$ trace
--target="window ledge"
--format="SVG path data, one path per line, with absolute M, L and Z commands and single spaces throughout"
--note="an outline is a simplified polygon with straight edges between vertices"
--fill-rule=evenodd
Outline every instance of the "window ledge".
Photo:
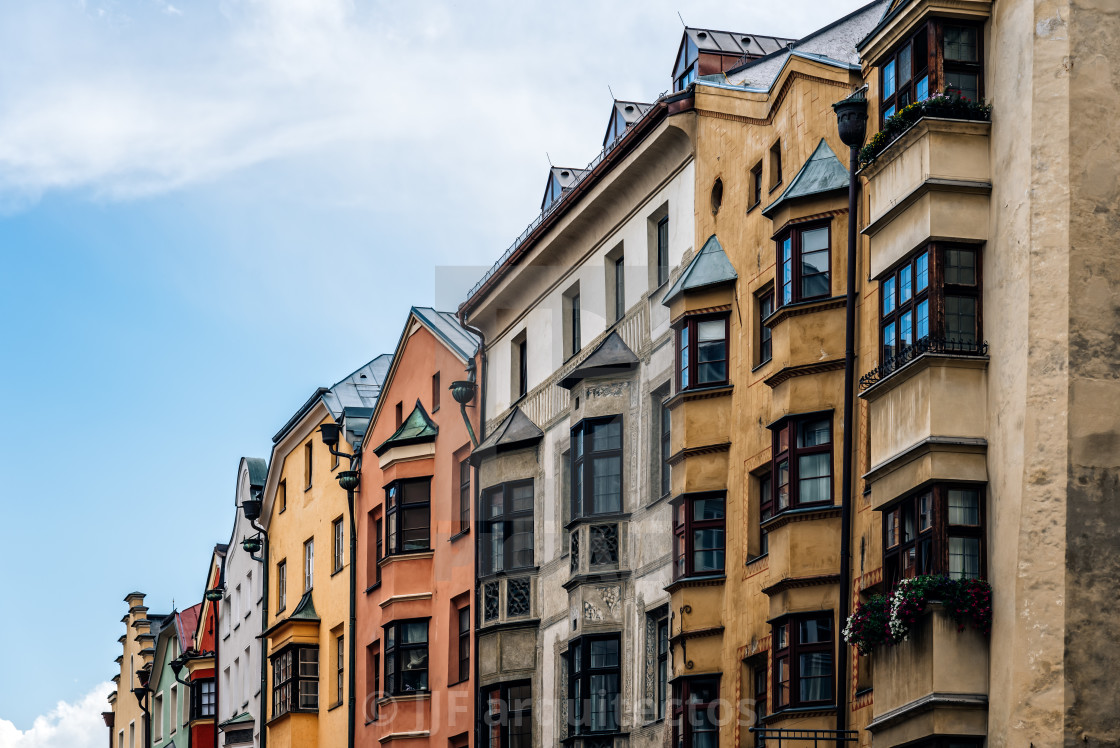
M 330 576 L 333 577 L 340 573 L 345 569 L 345 564 L 344 566 L 334 570 L 331 572 Z
M 890 372 L 885 376 L 866 386 L 858 395 L 861 399 L 873 401 L 918 374 L 934 366 L 981 369 L 988 367 L 989 356 L 985 354 L 975 355 L 952 353 L 924 352 Z
M 429 550 L 404 553 L 397 553 L 388 555 L 377 563 L 383 568 L 394 562 L 403 561 L 429 559 L 434 557 L 434 551 L 430 549 Z
M 664 406 L 673 409 L 680 403 L 692 400 L 704 399 L 718 397 L 731 394 L 734 388 L 730 383 L 710 387 L 683 389 L 664 401 Z
M 427 690 L 400 694 L 390 695 L 382 698 L 377 702 L 379 706 L 388 704 L 417 701 L 431 700 L 431 692 Z
M 531 566 L 522 568 L 496 571 L 485 574 L 478 574 L 478 581 L 491 580 L 496 580 L 504 578 L 520 577 L 528 575 L 534 575 L 538 574 L 540 570 L 540 566 Z
M 760 524 L 760 529 L 771 531 L 792 522 L 817 520 L 818 519 L 828 519 L 839 517 L 841 513 L 841 507 L 832 504 L 828 504 L 784 510 L 765 522 Z
M 773 329 L 790 317 L 845 307 L 846 303 L 846 296 L 832 296 L 816 299 L 789 303 L 780 307 L 768 317 L 760 322 L 764 325 Z
M 614 569 L 608 570 L 605 569 L 601 571 L 592 571 L 579 573 L 572 576 L 560 586 L 569 591 L 575 587 L 584 584 L 628 579 L 631 575 L 631 571 Z
M 369 586 L 364 590 L 365 594 L 368 594 L 381 587 L 381 583 L 382 582 L 378 581 L 373 584 Z
M 789 707 L 783 708 L 773 712 L 762 719 L 763 724 L 768 724 L 792 717 L 801 717 L 832 714 L 836 711 L 836 707 L 833 703 L 832 705 L 825 705 L 793 708 Z
M 748 567 L 764 560 L 768 560 L 769 553 L 767 552 L 747 559 L 744 565 Z
M 570 530 L 580 525 L 587 524 L 597 524 L 629 521 L 631 517 L 630 512 L 619 512 L 599 515 L 590 515 L 570 520 L 564 527 L 565 530 Z
M 327 710 L 329 712 L 343 705 L 344 701 L 339 701 L 332 704 L 330 705 Z
M 724 573 L 720 573 L 706 576 L 695 576 L 683 577 L 675 580 L 665 587 L 665 591 L 671 594 L 681 589 L 694 587 L 717 586 L 722 585 L 726 582 L 726 577 Z
M 468 528 L 461 530 L 453 535 L 449 538 L 449 542 L 454 543 L 470 534 L 470 528 Z

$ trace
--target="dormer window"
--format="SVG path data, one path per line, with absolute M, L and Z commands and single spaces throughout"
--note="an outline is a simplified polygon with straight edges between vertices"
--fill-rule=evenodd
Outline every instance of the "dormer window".
M 588 170 L 560 167 L 551 167 L 549 177 L 540 210 L 545 211 L 569 189 L 585 174 Z
M 612 106 L 612 110 L 603 144 L 603 148 L 609 148 L 626 133 L 627 129 L 637 122 L 650 108 L 651 104 L 615 100 Z
M 919 28 L 880 61 L 880 122 L 884 121 L 909 104 L 927 99 L 933 94 L 941 92 L 975 102 L 982 97 L 981 29 L 977 26 L 936 19 Z
M 739 65 L 788 47 L 795 40 L 707 29 L 686 28 L 678 52 L 673 71 L 673 92 L 685 90 L 697 77 L 725 72 Z
M 697 78 L 699 51 L 695 43 L 686 31 L 685 36 L 678 53 L 676 64 L 673 71 L 674 91 L 682 91 Z

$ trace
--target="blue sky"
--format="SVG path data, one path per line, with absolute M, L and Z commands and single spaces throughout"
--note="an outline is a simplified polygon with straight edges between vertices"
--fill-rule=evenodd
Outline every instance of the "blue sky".
M 677 9 L 691 25 L 797 37 L 857 7 L 857 2 L 790 0 L 781 4 L 629 0 L 552 3 L 446 2 L 414 3 L 335 0 L 43 0 L 0 4 L 0 391 L 7 428 L 0 430 L 0 572 L 7 598 L 0 639 L 10 643 L 5 669 L 20 676 L 0 680 L 0 746 L 102 745 L 102 733 L 83 735 L 92 713 L 104 708 L 102 684 L 113 674 L 126 592 L 140 588 L 157 613 L 198 601 L 211 546 L 229 539 L 236 468 L 241 455 L 267 456 L 271 436 L 316 386 L 330 384 L 395 343 L 409 306 L 453 303 L 536 214 L 548 164 L 581 166 L 596 155 L 609 113 L 610 95 L 648 101 L 666 89 L 681 30 Z

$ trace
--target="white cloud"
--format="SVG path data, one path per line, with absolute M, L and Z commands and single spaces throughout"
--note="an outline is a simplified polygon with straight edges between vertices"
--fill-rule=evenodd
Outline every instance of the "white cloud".
M 78 702 L 74 704 L 61 701 L 47 714 L 37 717 L 27 731 L 18 730 L 12 722 L 0 718 L 0 748 L 102 748 L 107 742 L 107 729 L 101 716 L 102 712 L 108 710 L 107 696 L 113 689 L 112 684 L 107 682 L 98 685 Z

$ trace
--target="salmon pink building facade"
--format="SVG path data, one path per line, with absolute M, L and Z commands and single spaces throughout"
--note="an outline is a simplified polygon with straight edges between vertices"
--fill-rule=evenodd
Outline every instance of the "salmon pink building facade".
M 415 306 L 409 315 L 362 447 L 361 481 L 355 507 L 358 530 L 358 590 L 356 604 L 357 692 L 364 695 L 358 708 L 355 745 L 437 746 L 459 748 L 471 745 L 475 710 L 472 692 L 472 591 L 474 584 L 474 547 L 471 531 L 473 485 L 469 460 L 478 426 L 478 395 L 461 407 L 448 389 L 453 382 L 472 382 L 457 388 L 458 393 L 472 390 L 477 338 L 458 324 L 453 315 Z

